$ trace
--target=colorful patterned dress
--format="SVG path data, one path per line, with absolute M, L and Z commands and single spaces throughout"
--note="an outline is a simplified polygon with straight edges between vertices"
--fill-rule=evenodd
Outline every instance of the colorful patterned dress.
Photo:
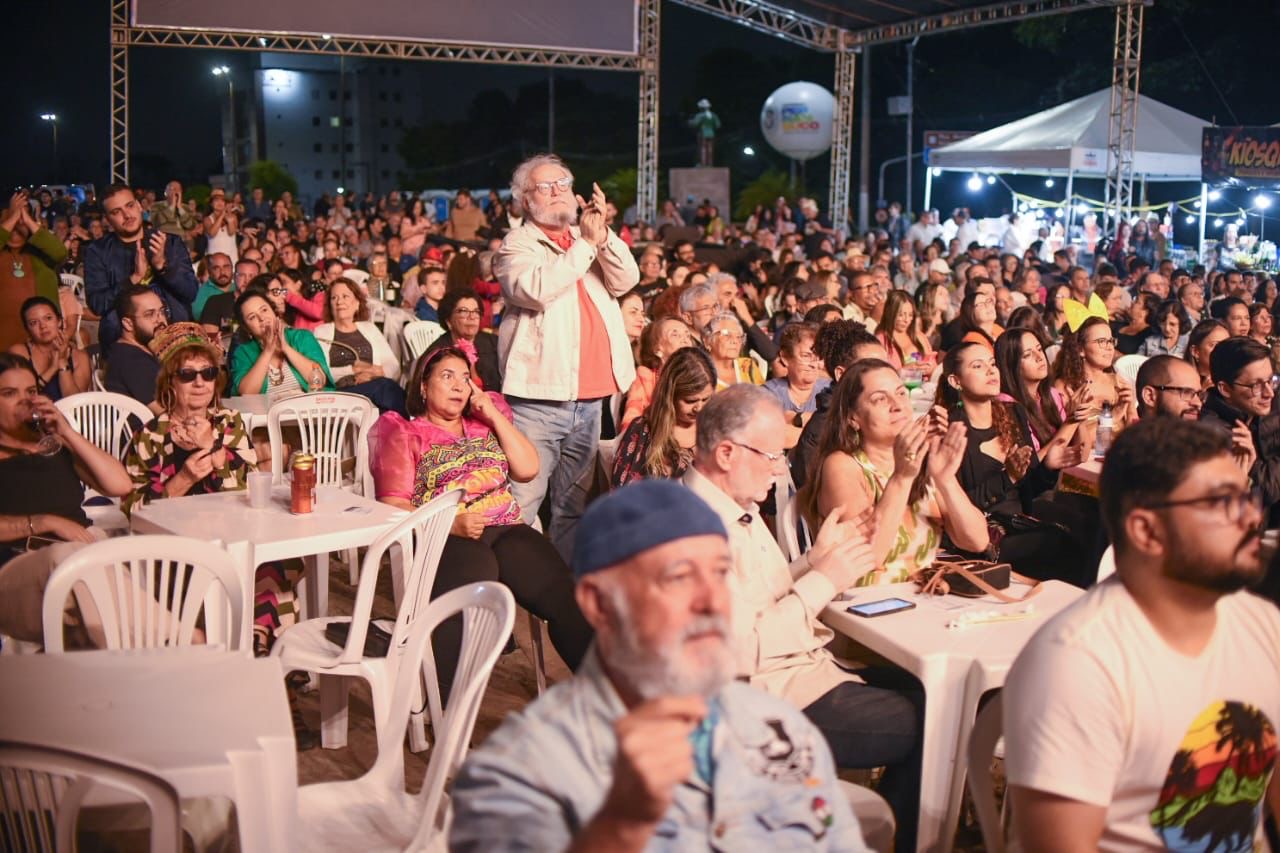
M 489 424 L 476 417 L 462 417 L 463 435 L 458 437 L 421 416 L 410 420 L 389 411 L 376 422 L 370 433 L 370 463 L 378 499 L 390 497 L 408 500 L 418 507 L 449 490 L 462 489 L 465 494 L 458 511 L 483 514 L 487 527 L 522 523 L 521 510 L 510 489 L 508 460 Z M 504 415 L 510 417 L 510 409 L 504 398 L 496 392 L 486 392 Z
M 907 508 L 897 529 L 895 539 L 882 565 L 860 578 L 857 585 L 864 586 L 905 582 L 918 570 L 932 564 L 941 540 L 942 530 L 941 515 L 933 488 L 929 486 L 920 502 Z M 864 452 L 860 451 L 852 457 L 861 470 L 866 486 L 873 496 L 873 502 L 878 502 L 883 494 L 888 478 L 876 469 Z
M 194 451 L 178 446 L 170 433 L 170 415 L 163 412 L 144 426 L 134 436 L 125 455 L 126 469 L 133 483 L 133 491 L 122 501 L 122 509 L 127 516 L 137 507 L 165 497 L 165 484 L 179 472 Z M 298 610 L 292 587 L 299 573 L 296 568 L 279 563 L 264 563 L 257 568 L 255 579 L 254 638 L 255 655 L 265 656 L 275 638 L 285 629 L 297 621 Z M 257 470 L 257 456 L 249 434 L 239 413 L 228 408 L 209 412 L 214 434 L 214 448 L 227 450 L 224 463 L 190 488 L 186 495 L 193 495 L 245 490 L 247 473 Z M 219 531 L 210 531 L 211 536 L 217 536 Z

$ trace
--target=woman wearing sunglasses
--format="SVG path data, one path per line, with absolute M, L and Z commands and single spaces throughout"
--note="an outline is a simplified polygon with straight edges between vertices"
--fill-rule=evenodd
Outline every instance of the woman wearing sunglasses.
M 133 491 L 123 499 L 122 508 L 126 514 L 154 500 L 245 489 L 247 474 L 258 469 L 258 456 L 239 412 L 222 406 L 221 347 L 206 336 L 199 324 L 184 322 L 165 327 L 152 341 L 149 348 L 161 363 L 155 399 L 163 411 L 134 435 L 126 455 L 126 469 L 133 483 Z M 255 654 L 266 655 L 274 638 L 297 618 L 292 591 L 292 574 L 280 563 L 267 563 L 257 569 L 253 632 Z

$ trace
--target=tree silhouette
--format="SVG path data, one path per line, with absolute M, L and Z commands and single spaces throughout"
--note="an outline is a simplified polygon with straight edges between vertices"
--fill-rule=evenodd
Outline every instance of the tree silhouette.
M 1266 735 L 1272 733 L 1270 723 L 1262 712 L 1254 706 L 1235 702 L 1223 702 L 1214 729 L 1220 735 L 1216 748 L 1229 747 L 1227 761 L 1238 755 L 1240 760 L 1236 762 L 1236 782 L 1232 793 L 1238 791 L 1241 780 L 1245 777 L 1254 775 L 1266 746 Z

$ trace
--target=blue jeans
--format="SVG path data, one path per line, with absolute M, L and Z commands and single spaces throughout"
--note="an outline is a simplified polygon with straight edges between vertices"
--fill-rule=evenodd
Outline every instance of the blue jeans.
M 577 484 L 595 463 L 600 429 L 601 409 L 599 400 L 557 402 L 509 397 L 515 425 L 536 448 L 539 458 L 539 471 L 534 479 L 526 483 L 512 482 L 512 493 L 520 505 L 525 523 L 534 525 L 545 498 L 550 501 L 550 521 L 546 533 L 566 562 L 572 565 L 573 541 L 577 523 L 585 507 L 585 491 Z

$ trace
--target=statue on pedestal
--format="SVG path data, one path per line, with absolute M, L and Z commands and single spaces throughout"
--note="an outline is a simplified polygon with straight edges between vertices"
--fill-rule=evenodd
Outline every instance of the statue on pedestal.
M 689 126 L 694 129 L 699 145 L 699 167 L 709 167 L 713 165 L 714 140 L 721 123 L 717 115 L 711 111 L 710 101 L 704 98 L 697 101 L 698 112 L 688 122 Z

